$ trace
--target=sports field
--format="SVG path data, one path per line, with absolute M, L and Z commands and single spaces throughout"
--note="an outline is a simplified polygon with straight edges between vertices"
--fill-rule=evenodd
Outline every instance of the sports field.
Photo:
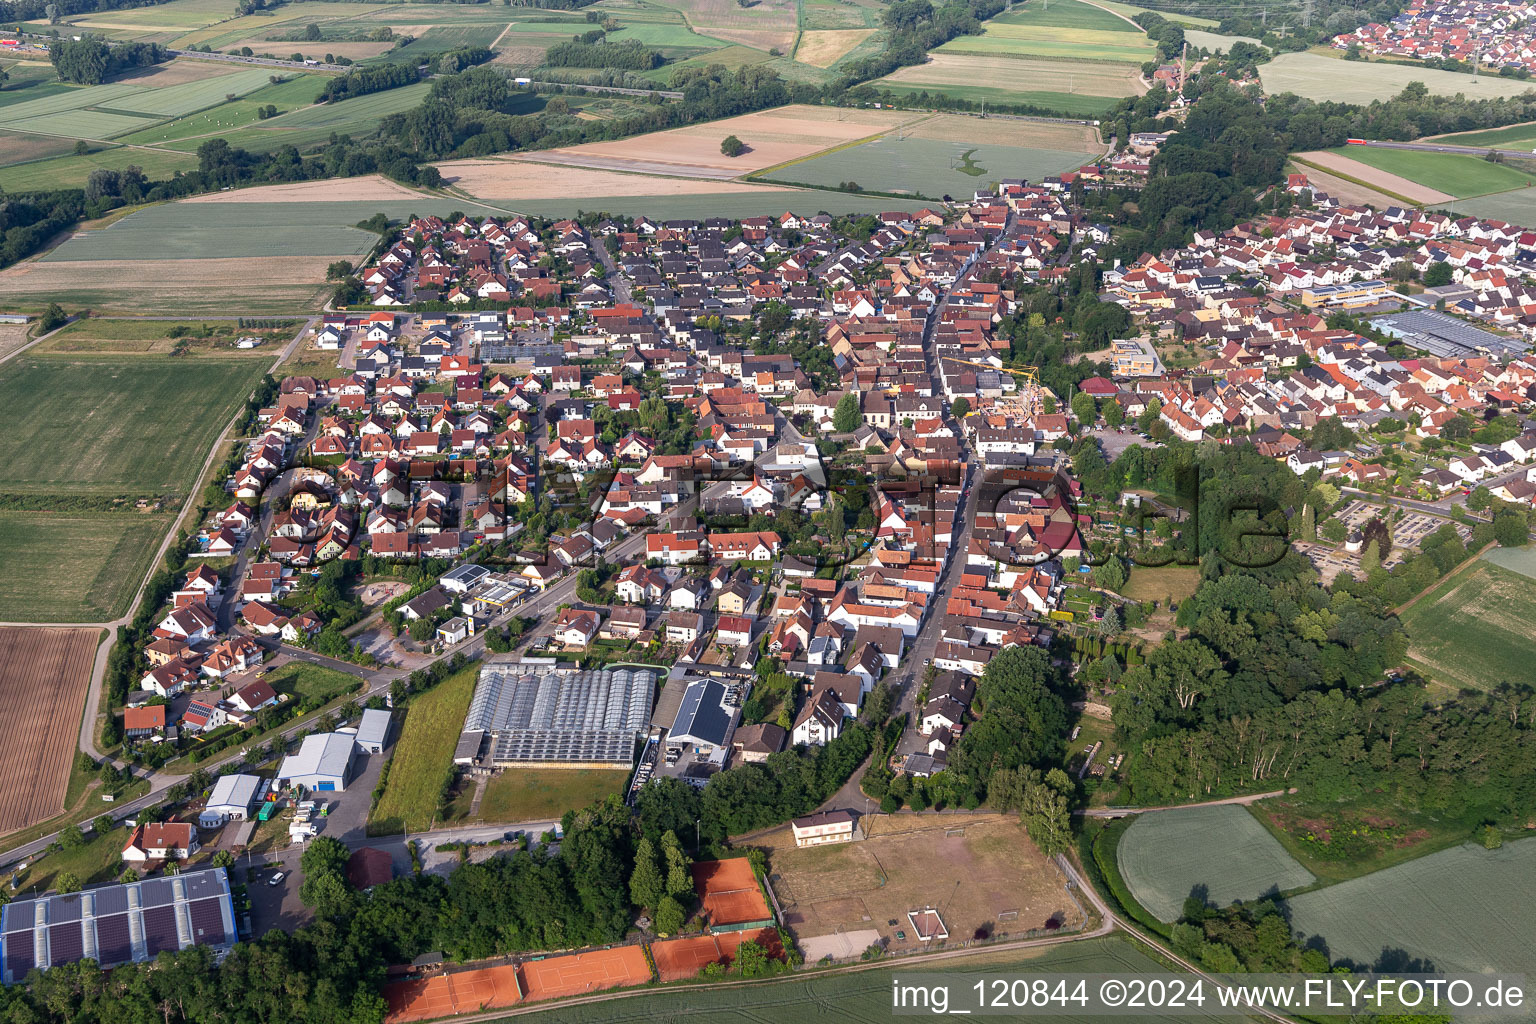
M 1208 903 L 1224 907 L 1233 902 L 1292 890 L 1311 884 L 1314 879 L 1247 810 L 1235 804 L 1144 813 L 1125 831 L 1117 846 L 1117 867 L 1135 899 L 1164 922 L 1174 922 L 1181 916 L 1184 900 L 1203 886 Z
M 982 36 L 958 36 L 938 48 L 937 52 L 1046 57 L 1062 60 L 1089 60 L 1139 64 L 1155 58 L 1156 47 L 1135 24 L 1113 13 L 1076 0 L 1058 0 L 1046 7 L 1038 0 L 1031 0 L 1022 7 L 987 21 Z
M 153 356 L 129 359 L 75 356 L 38 356 L 28 353 L 0 366 L 0 492 L 36 494 L 187 494 L 212 444 L 261 375 L 264 366 L 251 359 L 175 359 Z
M 517 822 L 559 819 L 566 811 L 586 807 L 611 794 L 620 794 L 629 776 L 628 772 L 607 770 L 508 768 L 492 778 L 487 784 L 477 818 L 489 822 Z
M 765 928 L 758 931 L 735 931 L 680 938 L 651 943 L 649 948 L 660 981 L 679 981 L 697 978 L 703 968 L 712 963 L 719 963 L 727 966 L 734 961 L 737 949 L 744 941 L 753 941 L 767 949 L 771 958 L 783 958 L 783 948 L 776 929 Z
M 1536 579 L 1481 559 L 1473 568 L 1448 578 L 1400 614 L 1410 640 L 1409 658 L 1435 680 L 1458 688 L 1489 690 L 1503 682 L 1517 683 L 1529 681 L 1536 654 L 1536 635 L 1531 628 L 1536 619 Z
M 0 587 L 0 620 L 24 622 L 107 622 L 124 614 L 160 543 L 172 524 L 172 515 L 130 511 L 104 513 L 60 511 L 0 511 Z
M 1258 66 L 1264 92 L 1272 94 L 1290 92 L 1312 100 L 1367 104 L 1375 100 L 1385 100 L 1397 95 L 1412 81 L 1423 82 L 1432 94 L 1451 96 L 1461 93 L 1470 99 L 1520 95 L 1531 88 L 1530 83 L 1488 75 L 1478 76 L 1475 80 L 1469 75 L 1426 68 L 1380 63 L 1346 61 L 1308 52 L 1279 54 L 1274 60 Z
M 1437 972 L 1536 973 L 1536 947 L 1529 942 L 1530 922 L 1536 918 L 1536 889 L 1529 882 L 1536 874 L 1536 840 L 1526 839 L 1490 851 L 1468 843 L 1356 879 L 1300 895 L 1285 901 L 1292 927 L 1304 941 L 1314 936 L 1324 942 L 1331 957 L 1371 966 L 1391 953 L 1429 963 L 1417 969 Z
M 1031 104 L 1085 117 L 1108 109 L 1117 99 L 1138 94 L 1136 69 L 1124 65 L 1082 63 L 1065 65 L 1060 61 L 1025 57 L 973 55 L 935 51 L 924 64 L 901 68 L 875 84 L 897 91 L 921 91 L 980 102 Z
M 452 757 L 478 679 L 478 668 L 473 665 L 448 678 L 429 691 L 412 699 L 388 767 L 385 792 L 370 815 L 367 832 L 371 835 L 390 835 L 406 830 L 420 832 L 429 828 L 438 808 L 439 800 L 453 774 Z
M 1490 162 L 1474 156 L 1411 150 L 1390 149 L 1365 146 L 1345 146 L 1330 152 L 1405 179 L 1447 195 L 1462 198 L 1527 187 L 1533 184 L 1533 175 L 1503 164 Z
M 798 972 L 772 981 L 723 989 L 677 987 L 578 1006 L 556 1007 L 538 1013 L 507 1019 L 532 1024 L 629 1024 L 636 1021 L 708 1021 L 712 1024 L 761 1024 L 765 1021 L 794 1021 L 812 1016 L 863 1024 L 891 1020 L 892 979 L 907 973 L 900 966 L 843 973 Z M 952 989 L 968 991 L 982 975 L 1113 974 L 1122 977 L 1165 970 L 1123 939 L 1102 938 L 1031 950 L 1005 950 L 939 962 L 919 968 L 952 977 Z M 1186 1011 L 1179 1014 L 1143 1015 L 1138 1018 L 1167 1021 L 1215 1019 L 1214 1014 Z M 1084 1024 L 1088 1017 L 1067 1015 L 1050 1017 L 1065 1024 Z
M 701 911 L 712 927 L 721 928 L 772 920 L 773 913 L 747 857 L 736 857 L 722 860 L 696 862 L 691 867 L 694 889 L 699 898 Z
M 0 700 L 12 710 L 0 763 L 7 784 L 0 791 L 0 834 L 7 834 L 63 812 L 70 765 L 75 751 L 82 704 L 102 631 L 98 629 L 55 629 L 0 627 Z

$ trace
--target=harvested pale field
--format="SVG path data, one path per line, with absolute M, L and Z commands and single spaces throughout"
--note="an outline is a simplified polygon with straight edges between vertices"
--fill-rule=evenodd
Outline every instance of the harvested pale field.
M 254 36 L 233 45 L 250 47 L 256 52 L 277 52 L 284 58 L 295 52 L 303 54 L 306 58 L 323 59 L 327 53 L 339 58 L 343 57 L 356 61 L 361 61 L 382 55 L 392 49 L 395 44 L 388 42 L 344 41 L 274 41 L 261 36 Z
M 874 33 L 873 29 L 807 31 L 802 35 L 800 44 L 795 53 L 795 60 L 819 67 L 829 67 Z
M 313 202 L 414 200 L 424 198 L 420 193 L 378 175 L 369 176 L 276 184 L 201 195 L 183 201 L 192 204 L 204 203 Z
M 0 328 L 0 359 L 4 359 L 28 342 L 30 325 L 24 324 L 2 324 Z
M 1366 186 L 1308 166 L 1297 166 L 1296 170 L 1306 175 L 1309 181 L 1315 188 L 1347 203 L 1369 205 L 1376 208 L 1382 208 L 1400 205 L 1400 201 Z
M 654 176 L 610 170 L 557 166 L 512 159 L 485 158 L 453 161 L 437 165 L 446 180 L 471 195 L 498 200 L 571 198 L 580 199 L 642 193 L 649 195 L 700 195 L 754 191 L 784 191 L 770 187 L 746 185 L 724 180 Z
M 1042 91 L 1067 92 L 1115 98 L 1138 95 L 1140 91 L 1136 69 L 1116 64 L 1065 63 L 1053 60 L 933 52 L 927 63 L 900 68 L 881 81 L 919 86 L 980 86 L 1020 92 Z
M 0 700 L 11 710 L 0 770 L 7 783 L 0 791 L 0 834 L 12 832 L 62 812 L 70 765 L 75 748 L 83 699 L 89 680 L 101 630 L 23 627 L 0 627 Z
M 182 59 L 118 76 L 112 81 L 150 88 L 163 88 L 221 77 L 250 68 L 237 64 L 225 64 L 214 61 L 194 59 Z
M 159 315 L 265 315 L 306 312 L 319 308 L 331 290 L 325 286 L 325 271 L 333 256 L 215 258 L 132 261 L 107 260 L 29 261 L 0 271 L 0 292 L 16 308 L 40 309 L 56 301 L 71 308 L 88 307 L 94 310 Z
M 976 116 L 961 114 L 941 114 L 920 121 L 905 129 L 904 134 L 913 138 L 991 146 L 1009 146 L 1034 149 L 1095 150 L 1101 145 L 1097 131 L 1092 126 L 1017 120 L 982 119 Z
M 704 124 L 658 132 L 622 140 L 555 149 L 528 155 L 540 162 L 597 168 L 725 179 L 814 154 L 825 149 L 863 139 L 924 117 L 905 112 L 791 105 Z M 720 140 L 734 133 L 749 149 L 734 159 L 720 153 Z
M 546 50 L 546 46 L 540 46 L 520 44 L 511 46 L 504 46 L 498 50 L 496 56 L 491 63 L 521 68 L 538 66 L 542 61 Z
M 1406 178 L 1380 170 L 1369 165 L 1338 154 L 1325 151 L 1311 151 L 1297 154 L 1297 158 L 1349 177 L 1356 178 L 1371 186 L 1386 190 L 1420 204 L 1434 204 L 1450 202 L 1453 198 L 1445 193 L 1420 185 Z
M 1469 99 L 1515 96 L 1532 89 L 1531 83 L 1489 75 L 1473 78 L 1469 75 L 1417 66 L 1348 61 L 1310 52 L 1284 53 L 1258 68 L 1265 94 L 1290 92 L 1313 100 L 1364 104 L 1397 96 L 1411 81 L 1423 82 L 1431 94 L 1449 96 L 1462 94 Z

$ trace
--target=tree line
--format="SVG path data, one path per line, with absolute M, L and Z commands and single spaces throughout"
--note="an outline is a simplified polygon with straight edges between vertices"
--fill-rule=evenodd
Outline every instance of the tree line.
M 76 40 L 61 39 L 50 44 L 49 58 L 61 80 L 84 85 L 96 85 L 108 78 L 130 70 L 163 62 L 170 58 L 170 53 L 161 45 L 154 43 L 124 43 L 109 47 L 104 41 L 92 37 Z
M 602 68 L 635 71 L 650 70 L 661 66 L 665 58 L 659 51 L 647 48 L 635 39 L 617 43 L 573 39 L 553 45 L 545 51 L 543 63 L 556 67 Z
M 334 102 L 415 83 L 421 79 L 415 66 L 406 64 L 381 64 L 356 68 L 345 75 L 328 80 L 318 102 Z

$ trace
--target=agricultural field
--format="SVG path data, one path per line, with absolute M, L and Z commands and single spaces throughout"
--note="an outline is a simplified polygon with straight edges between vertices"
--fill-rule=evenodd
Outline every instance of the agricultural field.
M 1371 205 L 1380 208 L 1399 205 L 1401 201 L 1367 186 L 1324 171 L 1316 167 L 1288 163 L 1286 173 L 1304 173 L 1313 187 L 1346 203 Z
M 762 0 L 750 7 L 742 7 L 733 0 L 603 0 L 592 9 L 612 14 L 623 24 L 636 20 L 639 13 L 660 9 L 676 11 L 695 33 L 730 43 L 737 43 L 765 51 L 775 47 L 787 54 L 793 47 L 797 24 L 797 0 Z
M 673 986 L 660 991 L 637 989 L 635 995 L 582 1005 L 557 1007 L 507 1019 L 532 1024 L 628 1024 L 633 1021 L 707 1020 L 714 1024 L 758 1024 L 763 1021 L 793 1020 L 807 1015 L 806 1007 L 830 1008 L 823 1014 L 856 1024 L 890 1021 L 892 979 L 903 974 L 900 966 L 839 973 L 799 972 L 779 980 L 715 990 Z M 1120 977 L 1159 972 L 1166 969 L 1137 950 L 1127 939 L 1104 938 L 1042 948 L 977 953 L 964 959 L 936 963 L 921 969 L 952 978 L 952 991 L 968 991 L 982 975 L 1113 974 Z M 1141 1018 L 1166 1021 L 1216 1019 L 1214 1015 L 1189 1011 L 1176 1015 L 1146 1015 Z M 1064 1024 L 1084 1024 L 1086 1017 L 1067 1015 L 1051 1016 Z
M 392 835 L 404 831 L 425 831 L 436 815 L 440 796 L 453 774 L 452 756 L 477 682 L 478 668 L 472 665 L 439 683 L 436 687 L 412 699 L 389 765 L 384 793 L 370 815 L 368 826 L 369 835 Z
M 1264 91 L 1270 94 L 1293 93 L 1312 100 L 1367 104 L 1397 96 L 1409 82 L 1422 81 L 1433 94 L 1451 96 L 1461 93 L 1471 99 L 1518 95 L 1532 88 L 1529 82 L 1481 75 L 1475 79 L 1468 75 L 1426 68 L 1382 63 L 1346 61 L 1309 52 L 1280 54 L 1273 60 L 1258 67 Z
M 122 170 L 130 166 L 136 166 L 151 179 L 169 178 L 179 171 L 195 170 L 199 163 L 193 154 L 125 146 L 112 146 L 82 155 L 72 154 L 73 144 L 65 140 L 47 140 L 65 142 L 68 155 L 11 164 L 0 168 L 0 189 L 13 192 L 84 186 L 92 172 L 99 169 Z M 8 140 L 0 138 L 0 149 L 9 145 Z M 24 138 L 43 140 L 43 136 L 18 136 Z
M 41 495 L 138 495 L 187 494 L 212 444 L 261 375 L 263 367 L 252 359 L 174 359 L 152 356 L 129 360 L 86 356 L 45 356 L 28 353 L 0 366 L 0 493 Z
M 856 29 L 836 29 L 809 31 L 803 33 L 794 56 L 798 61 L 823 68 L 829 68 L 874 34 L 874 29 L 860 28 Z
M 1503 164 L 1490 162 L 1475 156 L 1411 150 L 1402 150 L 1361 146 L 1346 146 L 1329 152 L 1393 175 L 1448 196 L 1464 198 L 1532 186 L 1533 174 Z
M 1156 57 L 1156 47 L 1134 23 L 1111 12 L 1077 0 L 1058 0 L 1048 7 L 1032 3 L 987 21 L 982 36 L 959 36 L 940 46 L 935 52 L 1011 56 L 1029 56 L 1071 60 L 1103 61 L 1139 64 Z
M 759 180 L 833 188 L 852 181 L 864 190 L 929 197 L 947 194 L 968 195 L 1008 177 L 1036 181 L 1095 159 L 1092 129 L 1019 122 L 986 125 L 984 145 L 965 140 L 977 137 L 978 120 L 958 115 L 938 115 L 865 143 L 836 150 L 769 170 Z
M 1457 214 L 1505 220 L 1520 224 L 1536 223 L 1536 188 L 1522 188 L 1515 190 L 1473 198 L 1457 203 Z
M 1455 574 L 1417 600 L 1400 615 L 1409 637 L 1409 659 L 1434 680 L 1452 687 L 1489 691 L 1501 682 L 1518 682 L 1530 679 L 1530 667 L 1536 655 L 1536 641 L 1530 626 L 1536 619 L 1536 578 L 1481 560 L 1469 570 Z
M 1056 866 L 1039 852 L 1014 817 L 998 815 L 962 819 L 883 815 L 875 818 L 868 840 L 831 847 L 797 848 L 787 827 L 751 843 L 767 850 L 770 881 L 783 912 L 783 921 L 802 945 L 808 939 L 846 931 L 877 930 L 891 952 L 913 951 L 921 944 L 905 917 L 907 910 L 940 905 L 952 940 L 969 940 L 995 934 L 1019 934 L 1054 926 L 1070 930 L 1084 923 Z
M 750 192 L 741 191 L 710 195 L 618 195 L 573 203 L 568 199 L 516 201 L 506 207 L 529 216 L 556 217 L 570 216 L 583 209 L 633 216 L 644 215 L 666 219 L 714 216 L 743 217 L 781 214 L 787 209 L 808 213 L 824 211 L 835 215 L 876 213 L 891 210 L 917 211 L 923 205 L 918 201 L 864 196 L 853 194 L 767 188 Z M 660 179 L 642 179 L 643 186 Z
M 1498 973 L 1530 973 L 1536 970 L 1536 953 L 1528 939 L 1531 921 L 1536 915 L 1536 890 L 1528 882 L 1536 871 L 1536 840 L 1526 839 L 1490 850 L 1468 843 L 1356 879 L 1292 897 L 1284 904 L 1293 929 L 1304 942 L 1314 938 L 1324 942 L 1331 957 L 1369 966 L 1390 958 L 1399 964 L 1411 958 L 1429 962 L 1420 969 L 1437 972 Z
M 806 32 L 826 30 L 871 29 L 880 27 L 881 4 L 869 0 L 802 0 L 800 27 Z
M 1185 29 L 1185 38 L 1189 42 L 1192 52 L 1195 47 L 1200 47 L 1212 52 L 1227 52 L 1235 42 L 1245 42 L 1256 45 L 1260 44 L 1259 40 L 1249 37 L 1220 34 L 1216 32 L 1196 29 Z
M 728 179 L 878 134 L 923 117 L 905 112 L 791 105 L 703 124 L 668 130 L 617 141 L 593 143 L 527 154 L 537 162 L 641 173 Z M 747 151 L 734 159 L 720 153 L 720 141 L 732 133 L 748 146 Z
M 1193 16 L 1182 12 L 1156 11 L 1177 24 L 1187 27 L 1214 30 L 1219 24 L 1216 20 Z M 1145 13 L 1150 9 L 1112 0 L 1094 0 L 1096 5 L 1132 19 L 1140 13 Z
M 477 819 L 492 823 L 557 820 L 568 810 L 583 808 L 612 794 L 622 793 L 630 772 L 606 770 L 509 768 L 492 777 L 486 786 Z
M 322 219 L 317 222 L 310 208 L 290 209 L 283 204 L 249 203 L 177 203 L 148 206 L 100 230 L 79 231 L 46 256 L 44 262 L 99 261 L 103 260 L 148 261 L 199 258 L 289 258 L 354 256 L 367 252 L 378 238 L 371 232 Z
M 873 84 L 897 93 L 922 91 L 964 100 L 1008 104 L 1028 104 L 1056 110 L 1071 116 L 1092 116 L 1108 110 L 1118 99 L 1139 94 L 1137 70 L 1125 65 L 1080 63 L 1065 65 L 1061 61 L 1004 56 L 984 56 L 935 51 L 925 64 L 902 68 Z
M 1163 922 L 1174 922 L 1181 916 L 1184 900 L 1202 887 L 1207 901 L 1222 908 L 1236 901 L 1295 890 L 1316 881 L 1245 808 L 1233 804 L 1144 813 L 1121 835 L 1116 852 L 1118 868 L 1134 898 Z
M 152 315 L 275 315 L 314 312 L 333 290 L 324 283 L 327 264 L 348 254 L 290 259 L 275 256 L 262 258 L 118 259 L 22 262 L 0 272 L 0 291 L 13 309 L 39 312 L 55 301 L 70 309 L 89 308 L 99 312 Z
M 258 109 L 271 105 L 276 106 L 281 114 L 313 105 L 325 88 L 326 78 L 315 75 L 296 75 L 278 83 L 269 83 L 233 102 L 229 102 L 123 137 L 123 144 L 150 146 L 170 141 L 199 137 L 224 136 L 229 130 L 263 122 L 258 117 Z
M 1397 196 L 1410 203 L 1428 205 L 1448 202 L 1454 197 L 1361 161 L 1355 160 L 1345 153 L 1332 151 L 1311 151 L 1292 154 L 1292 159 L 1306 172 L 1317 166 L 1345 178 L 1359 181 L 1366 187 L 1388 194 Z M 1348 149 L 1361 150 L 1368 148 L 1356 146 Z
M 1536 149 L 1536 123 L 1526 123 L 1511 126 L 1445 135 L 1425 137 L 1422 141 L 1444 143 L 1450 145 L 1512 149 Z
M 700 196 L 768 192 L 783 196 L 785 190 L 718 180 L 641 175 L 616 171 L 569 167 L 532 162 L 526 159 L 491 157 L 451 161 L 437 165 L 446 180 L 457 190 L 498 203 L 517 203 L 523 200 L 568 199 L 575 201 L 604 198 L 641 191 L 656 195 Z
M 28 627 L 0 627 L 0 697 L 11 710 L 4 755 L 0 759 L 7 785 L 0 792 L 0 834 L 10 833 L 63 812 L 70 767 L 75 752 L 82 707 L 101 633 L 101 629 L 55 629 Z
M 133 320 L 84 318 L 69 324 L 32 350 L 32 355 L 167 356 L 175 354 L 182 358 L 254 359 L 268 364 L 274 357 L 274 343 L 285 342 L 296 333 L 296 327 L 280 329 L 258 329 L 237 327 L 234 322 L 220 321 L 205 324 L 194 321 Z M 238 349 L 235 344 L 239 337 L 262 337 L 267 346 L 254 349 Z
M 26 511 L 0 511 L 0 562 L 6 569 L 0 576 L 0 621 L 43 622 L 107 622 L 125 613 L 162 539 L 173 523 L 172 515 L 129 509 L 120 512 Z

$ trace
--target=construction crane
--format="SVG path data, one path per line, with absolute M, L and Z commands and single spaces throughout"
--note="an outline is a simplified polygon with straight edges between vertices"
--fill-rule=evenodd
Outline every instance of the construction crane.
M 944 355 L 941 359 L 982 369 L 991 370 L 1009 374 L 1019 379 L 1023 397 L 1013 400 L 1023 407 L 1026 414 L 1032 414 L 1039 408 L 1042 389 L 1038 376 L 1039 368 L 1035 366 L 1027 366 L 1012 368 L 995 366 L 991 364 Z M 966 415 L 974 414 L 975 409 Z

